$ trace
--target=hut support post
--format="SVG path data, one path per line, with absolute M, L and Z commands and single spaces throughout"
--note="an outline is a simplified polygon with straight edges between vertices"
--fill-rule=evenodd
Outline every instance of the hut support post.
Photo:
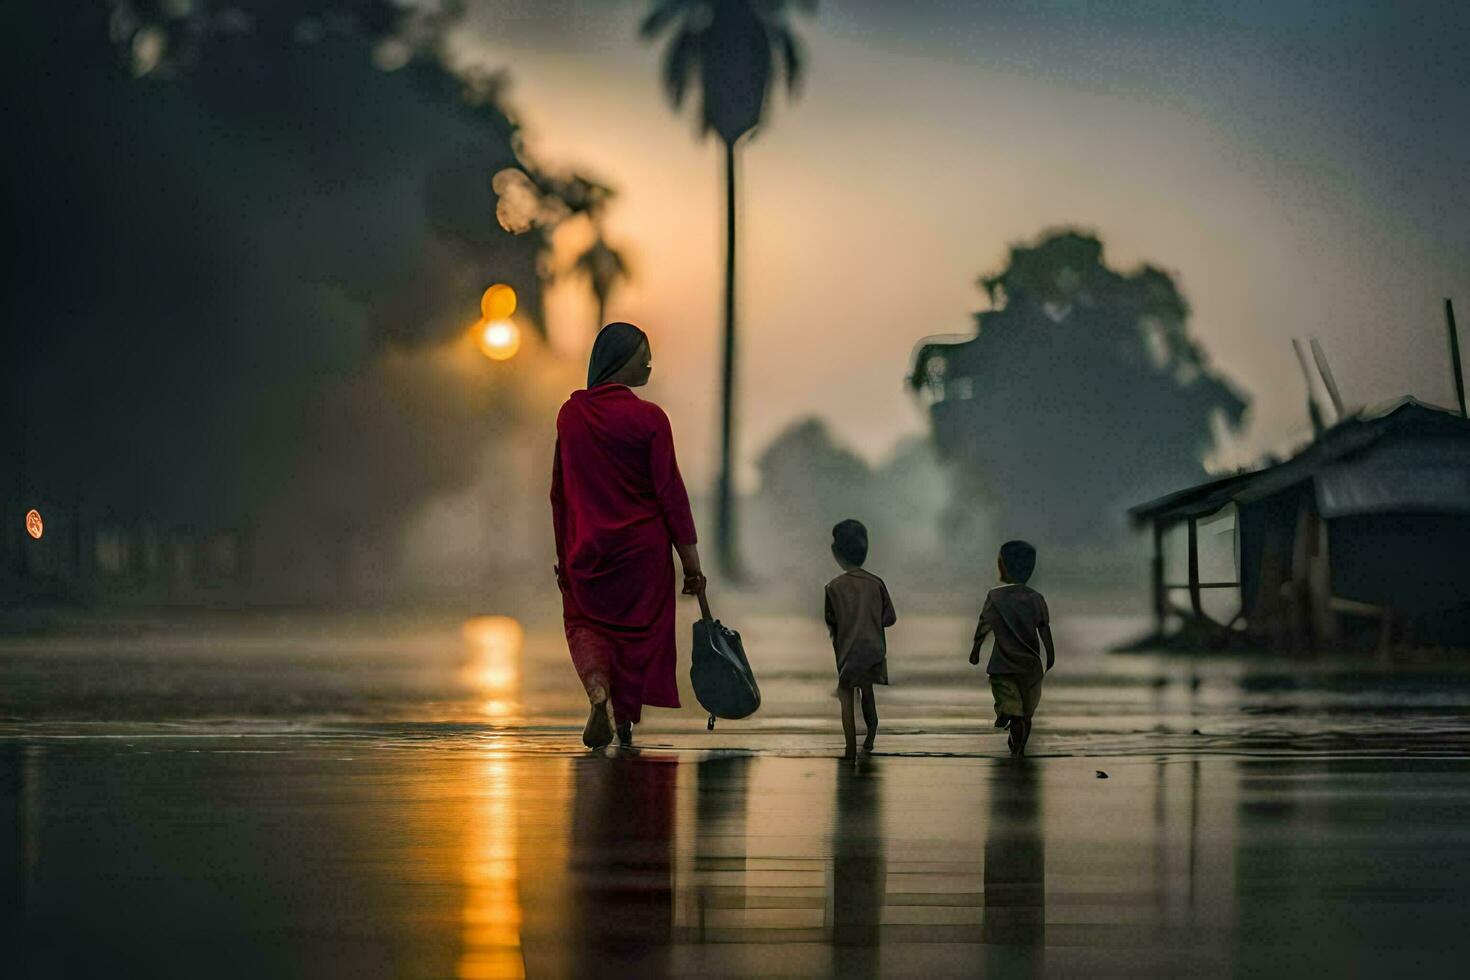
M 1163 546 L 1164 530 L 1162 522 L 1156 519 L 1153 523 L 1153 554 L 1151 568 L 1153 606 L 1158 636 L 1163 636 L 1166 627 L 1167 609 L 1167 596 L 1165 587 Z
M 1196 518 L 1191 517 L 1188 522 L 1187 530 L 1188 558 L 1188 588 L 1192 615 L 1197 619 L 1203 619 L 1198 554 L 1198 530 Z
M 1392 655 L 1392 646 L 1394 623 L 1393 611 L 1391 607 L 1384 606 L 1382 612 L 1378 641 L 1378 656 L 1385 662 L 1390 660 Z
M 1453 376 L 1459 409 L 1462 417 L 1470 418 L 1470 412 L 1467 412 L 1465 389 L 1462 371 L 1457 329 L 1451 300 L 1447 297 L 1444 302 L 1448 333 Z

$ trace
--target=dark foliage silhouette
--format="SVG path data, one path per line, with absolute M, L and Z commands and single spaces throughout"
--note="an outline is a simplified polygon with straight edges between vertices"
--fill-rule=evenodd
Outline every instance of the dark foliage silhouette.
M 22 152 L 6 155 L 3 195 L 11 228 L 28 245 L 6 276 L 12 323 L 0 350 L 4 416 L 21 420 L 0 432 L 7 495 L 66 502 L 88 523 L 138 528 L 133 555 L 157 549 L 142 540 L 251 528 L 268 508 L 299 516 L 299 534 L 272 536 L 306 553 L 340 551 L 354 536 L 391 535 L 423 499 L 475 480 L 475 461 L 514 408 L 510 393 L 487 405 L 396 355 L 458 339 L 477 313 L 477 298 L 489 280 L 514 283 L 527 321 L 540 325 L 538 237 L 511 235 L 496 224 L 491 175 L 510 167 L 563 201 L 567 215 L 600 196 L 591 180 L 551 173 L 526 158 L 503 98 L 504 74 L 449 71 L 435 44 L 445 22 L 395 3 L 119 3 L 32 4 L 16 11 L 0 68 L 12 99 L 7 123 Z M 372 364 L 387 365 L 372 384 L 361 381 Z
M 1001 536 L 1024 535 L 1054 545 L 1085 545 L 1116 540 L 1123 506 L 1204 477 L 1202 461 L 1214 444 L 1218 427 L 1239 431 L 1247 412 L 1247 398 L 1214 368 L 1187 328 L 1188 306 L 1169 273 L 1149 264 L 1127 274 L 1107 266 L 1100 239 L 1084 232 L 1065 230 L 1046 234 L 1034 244 L 1013 246 L 1005 269 L 979 280 L 993 308 L 977 315 L 978 336 L 962 342 L 925 344 L 918 352 L 911 382 L 930 407 L 935 442 L 954 469 L 952 519 L 957 525 L 979 506 L 990 509 Z
M 599 213 L 595 211 L 592 215 L 594 239 L 574 260 L 573 268 L 577 274 L 585 278 L 596 303 L 596 317 L 593 333 L 607 323 L 607 305 L 615 289 L 631 276 L 627 261 L 621 252 L 607 241 Z

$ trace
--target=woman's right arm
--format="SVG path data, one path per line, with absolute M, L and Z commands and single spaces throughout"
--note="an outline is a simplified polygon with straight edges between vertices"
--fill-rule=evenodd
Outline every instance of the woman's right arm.
M 696 595 L 705 590 L 706 580 L 702 570 L 697 545 L 692 542 L 688 544 L 676 544 L 675 548 L 680 558 L 684 580 L 682 592 L 686 595 Z
M 653 406 L 653 433 L 650 445 L 650 466 L 654 492 L 664 523 L 678 553 L 684 574 L 684 594 L 694 595 L 703 590 L 705 583 L 697 547 L 697 535 L 686 489 L 677 464 L 670 423 L 662 410 Z

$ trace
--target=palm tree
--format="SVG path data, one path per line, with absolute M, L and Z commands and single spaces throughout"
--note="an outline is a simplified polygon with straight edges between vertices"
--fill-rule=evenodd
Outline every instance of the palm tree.
M 576 272 L 586 277 L 597 303 L 597 320 L 594 332 L 606 324 L 606 308 L 611 294 L 618 285 L 629 277 L 628 265 L 621 253 L 607 243 L 599 223 L 596 223 L 595 238 L 591 245 L 574 259 L 573 267 Z
M 639 31 L 646 40 L 670 31 L 663 63 L 663 84 L 673 108 L 679 109 L 692 82 L 699 81 L 703 102 L 699 112 L 700 136 L 713 131 L 723 143 L 726 190 L 726 226 L 721 461 L 717 492 L 716 554 L 721 570 L 730 578 L 742 575 L 735 540 L 733 486 L 733 408 L 735 377 L 736 218 L 736 150 L 740 141 L 760 124 L 770 92 L 782 72 L 789 92 L 799 88 L 803 65 L 801 47 L 789 24 L 788 13 L 793 9 L 810 14 L 816 10 L 816 0 L 656 0 Z

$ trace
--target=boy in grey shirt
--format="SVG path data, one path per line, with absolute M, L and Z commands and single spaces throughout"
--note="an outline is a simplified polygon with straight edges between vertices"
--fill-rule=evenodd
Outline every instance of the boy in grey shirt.
M 1047 605 L 1042 595 L 1026 584 L 1035 569 L 1036 549 L 1026 541 L 1007 541 L 1000 549 L 998 564 L 1002 585 L 988 592 L 980 616 L 969 659 L 972 666 L 979 663 L 981 643 L 989 633 L 995 638 L 987 669 L 993 693 L 997 728 L 1009 728 L 1009 745 L 1012 755 L 1022 755 L 1032 727 L 1032 718 L 1039 703 L 1043 675 L 1053 667 L 1055 655 Z M 1045 670 L 1041 658 L 1041 646 L 1045 646 Z

